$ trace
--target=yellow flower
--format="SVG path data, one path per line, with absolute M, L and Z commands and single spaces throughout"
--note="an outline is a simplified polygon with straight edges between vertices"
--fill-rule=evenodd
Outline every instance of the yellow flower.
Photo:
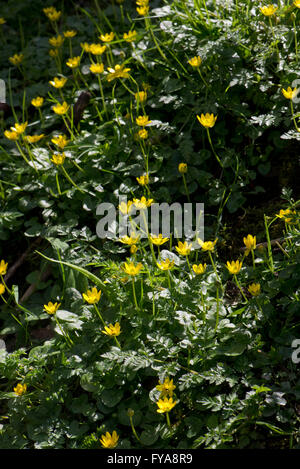
M 273 5 L 270 5 L 266 6 L 260 7 L 261 13 L 266 16 L 270 16 L 274 14 L 278 8 L 277 6 Z
M 213 114 L 206 113 L 204 116 L 203 112 L 200 117 L 197 114 L 197 118 L 200 123 L 201 124 L 206 128 L 212 128 L 215 124 L 217 118 L 218 117 Z
M 166 258 L 165 260 L 161 260 L 161 261 L 159 264 L 157 261 L 157 266 L 158 266 L 160 270 L 166 271 L 167 270 L 171 270 L 173 268 L 174 264 L 174 260 L 171 261 L 170 259 Z
M 291 86 L 286 89 L 288 90 L 282 89 L 282 94 L 283 94 L 285 98 L 290 99 L 292 100 L 297 94 L 299 89 L 295 88 L 292 90 Z
M 158 408 L 157 411 L 159 413 L 166 413 L 170 412 L 177 402 L 173 402 L 173 398 L 172 397 L 168 398 L 169 397 L 164 397 L 163 399 L 159 399 L 159 400 L 157 403 Z
M 118 240 L 124 244 L 130 245 L 130 246 L 138 243 L 140 239 L 140 236 L 135 234 L 134 232 L 131 232 L 130 237 L 128 236 L 127 235 L 122 238 L 121 238 Z
M 261 288 L 260 284 L 258 283 L 251 283 L 253 284 L 249 285 L 248 290 L 253 296 L 258 296 L 260 294 Z
M 185 256 L 189 255 L 191 251 L 192 245 L 192 243 L 188 244 L 186 240 L 183 244 L 180 240 L 178 243 L 178 246 L 175 247 L 178 253 Z
M 20 123 L 22 124 L 16 123 L 15 123 L 14 127 L 11 127 L 11 130 L 15 132 L 17 132 L 18 135 L 20 135 L 24 133 L 26 129 L 28 123 L 27 121 L 24 123 Z
M 100 442 L 104 448 L 112 449 L 116 447 L 119 439 L 119 437 L 116 432 L 117 431 L 113 431 L 111 436 L 110 432 L 106 432 L 106 434 L 101 436 L 100 441 Z
M 95 64 L 91 64 L 90 67 L 90 71 L 95 74 L 99 74 L 103 73 L 104 69 L 104 67 L 103 63 L 99 63 Z
M 142 186 L 144 186 L 148 184 L 149 182 L 149 176 L 150 175 L 146 174 L 139 177 L 136 177 L 137 182 Z
M 178 167 L 178 171 L 182 174 L 186 173 L 187 171 L 187 164 L 185 163 L 180 163 Z
M 128 68 L 123 68 L 126 66 L 117 64 L 115 67 L 115 69 L 111 68 L 108 68 L 109 74 L 107 75 L 107 79 L 109 82 L 117 78 L 129 78 L 129 74 L 127 73 L 132 69 Z
M 61 115 L 65 114 L 68 110 L 69 109 L 69 105 L 65 102 L 62 103 L 64 104 L 59 104 L 59 103 L 52 107 L 53 110 L 56 114 Z
M 138 131 L 137 136 L 142 139 L 147 139 L 148 137 L 148 131 L 146 129 L 142 129 Z
M 147 100 L 147 92 L 145 91 L 142 91 L 135 93 L 135 99 L 140 102 L 143 103 Z
M 88 45 L 88 49 L 87 52 L 91 52 L 94 55 L 102 55 L 105 51 L 106 49 L 106 45 L 98 44 L 90 44 L 92 45 Z
M 60 54 L 59 53 L 58 49 L 50 49 L 49 51 L 49 55 L 52 57 L 56 57 Z
M 29 143 L 33 144 L 38 142 L 39 141 L 43 138 L 44 138 L 44 134 L 39 134 L 41 135 L 32 135 L 34 136 L 27 135 L 29 136 L 24 136 L 24 140 L 28 142 Z
M 218 238 L 214 241 L 213 242 L 211 241 L 204 242 L 199 238 L 197 239 L 198 243 L 204 251 L 213 251 L 218 239 Z
M 150 238 L 153 244 L 157 246 L 160 246 L 167 242 L 170 239 L 166 237 L 164 238 L 161 233 L 157 235 L 151 235 Z
M 99 302 L 100 300 L 101 294 L 101 290 L 97 291 L 97 288 L 93 286 L 92 290 L 88 290 L 87 292 L 82 294 L 83 297 L 86 302 L 90 304 L 95 304 Z
M 123 271 L 129 275 L 134 276 L 138 275 L 143 266 L 140 262 L 136 266 L 133 262 L 127 263 L 125 261 L 124 266 L 122 266 Z
M 67 82 L 67 78 L 61 77 L 53 77 L 55 78 L 51 81 L 49 81 L 50 85 L 58 89 L 62 88 L 65 84 Z
M 109 42 L 113 41 L 115 35 L 114 32 L 112 32 L 110 33 L 102 34 L 98 37 L 104 42 Z
M 296 215 L 296 211 L 293 211 L 289 209 L 281 209 L 279 213 L 275 216 L 282 219 L 287 223 L 291 223 L 292 222 L 292 218 L 286 215 Z
M 119 322 L 116 322 L 115 325 L 110 324 L 107 328 L 107 326 L 105 326 L 105 330 L 100 331 L 105 334 L 110 336 L 115 337 L 121 334 L 121 330 Z
M 295 7 L 300 8 L 300 0 L 294 0 L 293 4 Z
M 59 34 L 57 37 L 53 37 L 49 39 L 49 44 L 55 48 L 57 48 L 61 47 L 64 41 L 64 37 Z
M 78 31 L 73 30 L 69 30 L 64 32 L 63 31 L 64 37 L 68 38 L 72 38 L 76 36 L 77 32 Z
M 79 66 L 80 62 L 80 56 L 75 57 L 69 58 L 67 62 L 66 63 L 67 66 L 71 68 L 77 68 Z
M 51 315 L 56 313 L 59 308 L 61 304 L 56 302 L 54 304 L 51 302 L 49 302 L 48 305 L 44 305 L 44 309 L 47 313 Z
M 54 11 L 56 12 L 52 12 L 47 15 L 50 20 L 50 21 L 57 22 L 60 17 L 62 13 L 61 11 Z
M 167 377 L 162 384 L 160 380 L 159 383 L 160 384 L 156 386 L 156 389 L 161 392 L 161 394 L 163 397 L 169 395 L 171 398 L 173 394 L 173 392 L 176 387 L 173 383 L 173 379 L 171 379 L 171 380 Z
M 130 252 L 131 254 L 135 254 L 136 253 L 138 249 L 136 245 L 132 245 L 130 248 Z
M 13 388 L 14 391 L 16 395 L 21 396 L 26 393 L 27 389 L 27 385 L 25 384 L 18 383 L 16 387 Z
M 66 135 L 62 134 L 64 135 L 59 135 L 51 139 L 51 142 L 57 146 L 61 149 L 63 150 L 66 145 L 68 144 L 69 140 L 68 141 Z
M 118 207 L 122 214 L 125 215 L 129 214 L 133 203 L 132 201 L 128 201 L 126 204 L 123 200 Z
M 59 166 L 59 165 L 63 165 L 65 160 L 65 153 L 55 153 L 57 154 L 53 154 L 51 161 L 55 164 Z
M 153 199 L 149 199 L 147 200 L 144 196 L 140 199 L 133 199 L 133 203 L 138 210 L 142 210 L 147 208 L 152 205 L 153 201 Z
M 246 250 L 245 255 L 248 256 L 249 252 L 252 250 L 256 249 L 256 236 L 253 237 L 252 235 L 248 234 L 247 237 L 245 237 L 244 236 L 243 241 L 247 249 Z
M 6 264 L 4 260 L 1 260 L 0 265 L 0 275 L 2 275 L 2 276 L 6 274 L 7 270 L 8 263 L 7 262 Z
M 138 126 L 142 126 L 143 127 L 149 124 L 150 123 L 152 122 L 150 120 L 149 122 L 149 117 L 145 115 L 146 116 L 138 116 L 136 119 L 136 123 Z
M 0 286 L 0 295 L 1 295 L 5 292 L 5 288 L 4 284 L 1 283 Z
M 85 52 L 91 52 L 90 47 L 91 49 L 91 45 L 90 45 L 86 42 L 84 43 L 80 43 L 80 45 L 83 49 Z
M 127 42 L 133 42 L 135 41 L 137 36 L 137 32 L 134 30 L 132 31 L 127 32 L 129 33 L 124 33 L 123 35 L 123 39 Z
M 42 106 L 44 101 L 44 98 L 42 97 L 36 97 L 31 100 L 31 104 L 35 107 L 38 108 Z
M 242 267 L 242 262 L 238 261 L 232 261 L 231 264 L 228 260 L 227 263 L 227 268 L 230 273 L 234 275 L 239 273 Z
M 15 54 L 11 57 L 9 57 L 9 60 L 12 64 L 17 66 L 21 64 L 24 58 L 24 56 L 21 52 L 20 54 Z
M 200 56 L 196 56 L 192 58 L 191 58 L 188 62 L 191 66 L 196 68 L 200 66 L 202 61 Z
M 6 20 L 2 17 L 0 17 L 0 25 L 2 25 L 6 23 Z
M 139 15 L 144 16 L 148 14 L 149 10 L 149 6 L 140 6 L 142 7 L 137 7 L 136 10 L 137 11 Z
M 17 132 L 8 130 L 6 130 L 5 129 L 4 134 L 7 139 L 15 141 L 16 140 L 20 137 L 19 136 Z
M 196 265 L 195 263 L 192 267 L 194 272 L 195 272 L 196 275 L 200 275 L 204 273 L 205 273 L 207 265 L 206 264 L 202 264 Z

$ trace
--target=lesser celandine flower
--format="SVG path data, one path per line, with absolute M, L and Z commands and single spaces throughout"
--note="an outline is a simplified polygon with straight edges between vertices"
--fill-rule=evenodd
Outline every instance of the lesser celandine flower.
M 17 132 L 18 135 L 20 135 L 24 133 L 28 124 L 27 120 L 26 122 L 19 124 L 20 123 L 15 123 L 14 127 L 11 127 L 11 130 L 15 132 Z
M 144 115 L 146 116 L 138 116 L 136 119 L 136 123 L 138 126 L 142 126 L 143 127 L 151 123 L 151 121 L 150 121 L 148 116 Z
M 205 251 L 213 251 L 217 242 L 218 238 L 213 241 L 214 242 L 210 241 L 203 242 L 199 237 L 197 240 L 201 248 Z
M 123 39 L 127 42 L 133 42 L 135 41 L 137 36 L 137 32 L 134 30 L 132 31 L 127 32 L 129 33 L 124 33 L 123 35 Z
M 146 174 L 139 177 L 136 177 L 137 182 L 142 186 L 144 186 L 148 184 L 149 182 L 149 176 L 150 175 Z
M 212 114 L 206 113 L 204 116 L 203 112 L 200 117 L 197 114 L 197 118 L 201 125 L 205 127 L 206 128 L 211 128 L 214 126 L 217 119 L 217 116 L 214 116 L 213 112 Z
M 98 37 L 104 42 L 109 42 L 113 41 L 115 35 L 114 32 L 112 32 L 110 33 L 102 34 Z
M 279 7 L 271 4 L 267 6 L 264 6 L 260 7 L 260 9 L 261 13 L 265 16 L 272 16 L 277 10 L 278 8 Z
M 136 10 L 139 15 L 144 16 L 148 14 L 149 10 L 149 6 L 139 6 L 141 7 L 137 7 Z
M 6 23 L 6 20 L 2 17 L 0 17 L 0 25 L 2 25 Z
M 148 138 L 148 131 L 146 129 L 143 129 L 139 130 L 137 134 L 139 138 L 144 140 Z
M 133 262 L 127 263 L 125 261 L 124 266 L 122 266 L 122 268 L 124 271 L 126 273 L 131 276 L 135 276 L 139 274 L 141 269 L 143 268 L 143 265 L 140 263 L 136 264 L 136 266 Z
M 67 66 L 71 68 L 77 68 L 80 64 L 80 56 L 76 56 L 78 57 L 73 57 L 68 59 L 66 63 Z
M 8 263 L 7 262 L 6 264 L 4 260 L 1 260 L 0 265 L 0 275 L 2 275 L 2 276 L 6 274 L 7 270 Z
M 62 134 L 63 135 L 59 135 L 52 138 L 51 141 L 53 143 L 61 149 L 63 150 L 67 144 L 68 144 L 69 140 L 68 141 L 66 135 Z
M 95 74 L 99 74 L 103 73 L 104 69 L 104 64 L 102 63 L 99 63 L 95 64 L 91 64 L 90 67 L 90 71 Z
M 59 53 L 58 49 L 50 49 L 49 51 L 49 55 L 52 57 L 56 57 L 60 54 Z
M 98 288 L 94 287 L 92 289 L 87 291 L 87 292 L 82 294 L 83 297 L 86 302 L 90 304 L 95 304 L 99 302 L 100 300 L 101 294 L 101 290 L 97 291 L 97 289 Z
M 175 247 L 178 253 L 184 256 L 188 256 L 190 254 L 192 246 L 192 243 L 188 243 L 186 240 L 183 244 L 180 240 L 178 243 L 178 246 Z
M 236 261 L 231 261 L 230 263 L 228 260 L 226 265 L 228 270 L 231 274 L 235 275 L 239 273 L 242 267 L 242 262 L 238 260 Z
M 130 250 L 130 252 L 131 254 L 135 254 L 136 253 L 138 249 L 136 245 L 131 245 Z
M 36 97 L 31 100 L 31 103 L 34 107 L 39 108 L 43 105 L 44 101 L 44 98 L 42 97 Z
M 48 314 L 52 315 L 56 313 L 59 308 L 61 304 L 61 303 L 54 302 L 56 303 L 49 302 L 48 305 L 44 305 L 44 309 Z
M 164 259 L 166 260 L 162 260 L 159 262 L 157 262 L 157 267 L 158 265 L 159 269 L 164 271 L 171 270 L 173 267 L 175 262 L 173 259 L 172 261 L 168 258 Z
M 114 69 L 112 68 L 108 68 L 109 74 L 107 75 L 107 79 L 109 82 L 117 78 L 129 78 L 129 74 L 127 73 L 132 69 L 128 68 L 125 68 L 125 65 L 122 64 L 122 65 L 117 64 Z
M 77 32 L 78 31 L 73 30 L 69 30 L 64 32 L 63 31 L 64 37 L 68 38 L 72 38 L 76 36 Z
M 187 172 L 187 164 L 185 163 L 181 163 L 178 165 L 178 169 L 179 173 L 184 174 Z
M 169 395 L 171 397 L 173 396 L 173 392 L 176 388 L 176 387 L 173 383 L 173 379 L 171 379 L 171 380 L 167 377 L 162 384 L 160 380 L 159 381 L 159 385 L 156 386 L 156 388 L 159 392 L 160 391 L 162 397 Z
M 106 45 L 98 44 L 94 44 L 88 45 L 88 48 L 87 52 L 91 52 L 94 55 L 101 55 L 105 52 L 106 48 Z
M 27 389 L 27 385 L 25 384 L 18 383 L 16 387 L 13 388 L 14 391 L 16 395 L 21 396 L 26 393 Z
M 192 58 L 187 62 L 193 67 L 196 68 L 200 66 L 202 61 L 200 56 L 196 56 Z
M 62 88 L 65 84 L 67 82 L 67 78 L 61 77 L 53 77 L 55 78 L 51 81 L 49 81 L 50 85 L 58 89 Z
M 109 326 L 105 326 L 105 330 L 102 330 L 101 332 L 112 337 L 116 337 L 116 336 L 120 335 L 121 331 L 120 325 L 119 322 L 116 322 L 115 325 L 109 324 Z
M 24 55 L 21 53 L 19 54 L 15 54 L 11 57 L 9 57 L 9 61 L 14 65 L 17 66 L 21 64 L 24 59 Z
M 0 286 L 0 295 L 1 295 L 5 292 L 5 288 L 4 284 L 1 283 Z
M 4 133 L 5 137 L 10 140 L 14 141 L 18 139 L 19 138 L 19 134 L 17 132 L 8 130 L 5 130 Z
M 53 154 L 51 161 L 56 165 L 59 166 L 64 164 L 65 158 L 65 153 L 63 152 L 64 153 L 59 153 Z
M 44 8 L 43 10 L 45 14 L 51 22 L 52 21 L 57 21 L 60 17 L 62 12 L 61 11 L 57 11 L 56 8 L 51 6 L 51 7 Z
M 135 99 L 140 102 L 143 103 L 147 100 L 147 92 L 145 91 L 142 91 L 135 93 Z
M 64 41 L 64 37 L 59 34 L 57 37 L 53 37 L 49 39 L 49 44 L 54 47 L 57 48 L 61 47 Z
M 256 236 L 253 236 L 249 234 L 245 238 L 244 236 L 243 241 L 247 249 L 246 250 L 245 255 L 248 256 L 249 252 L 255 249 L 256 249 Z
M 138 243 L 140 239 L 140 236 L 135 234 L 134 232 L 131 232 L 130 237 L 127 235 L 118 240 L 124 244 L 130 245 L 130 246 Z
M 143 210 L 151 206 L 153 202 L 153 199 L 146 199 L 144 196 L 140 198 L 142 199 L 138 199 L 134 198 L 133 201 L 133 203 L 138 210 Z
M 66 114 L 69 108 L 69 105 L 65 102 L 64 102 L 61 104 L 59 103 L 53 106 L 52 108 L 55 113 L 59 115 L 63 115 Z
M 256 296 L 260 295 L 261 287 L 259 283 L 253 283 L 249 285 L 248 290 L 251 294 L 251 295 Z
M 100 441 L 100 442 L 104 448 L 111 449 L 115 448 L 117 445 L 119 438 L 119 437 L 116 432 L 117 431 L 113 431 L 111 435 L 109 432 L 106 432 L 106 434 L 101 436 Z
M 157 246 L 160 246 L 167 242 L 169 239 L 170 238 L 164 237 L 161 233 L 157 235 L 151 235 L 150 238 L 152 243 Z
M 297 95 L 298 91 L 298 89 L 296 88 L 292 89 L 290 86 L 286 89 L 288 90 L 282 89 L 282 93 L 286 99 L 290 99 L 291 100 Z
M 85 52 L 91 52 L 90 47 L 92 46 L 90 45 L 86 42 L 84 43 L 80 43 L 80 45 Z
M 201 275 L 201 274 L 205 273 L 207 265 L 205 264 L 198 264 L 200 265 L 193 264 L 192 268 L 193 268 L 194 273 L 197 275 Z
M 128 201 L 127 203 L 123 201 L 119 204 L 118 208 L 123 215 L 125 215 L 129 214 L 133 204 L 133 201 Z
M 298 8 L 300 8 L 300 0 L 294 0 L 294 1 L 293 5 Z
M 292 217 L 291 219 L 290 215 L 296 215 L 296 211 L 293 211 L 289 209 L 281 209 L 279 213 L 275 216 L 282 219 L 287 223 L 291 223 L 292 221 Z
M 173 402 L 173 398 L 172 397 L 168 398 L 169 397 L 164 397 L 163 399 L 159 399 L 157 403 L 158 408 L 157 411 L 159 413 L 167 413 L 171 411 L 176 404 L 178 402 Z
M 24 140 L 31 144 L 37 143 L 38 142 L 43 138 L 44 138 L 45 135 L 43 134 L 39 134 L 41 135 L 32 135 L 24 136 Z

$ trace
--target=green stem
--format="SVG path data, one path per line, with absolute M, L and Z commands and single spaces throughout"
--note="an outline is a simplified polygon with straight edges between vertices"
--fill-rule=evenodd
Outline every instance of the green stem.
M 212 150 L 214 155 L 216 158 L 218 162 L 222 169 L 223 169 L 223 165 L 220 159 L 216 153 L 213 146 L 209 130 L 209 128 L 206 128 L 207 132 L 208 139 Z

